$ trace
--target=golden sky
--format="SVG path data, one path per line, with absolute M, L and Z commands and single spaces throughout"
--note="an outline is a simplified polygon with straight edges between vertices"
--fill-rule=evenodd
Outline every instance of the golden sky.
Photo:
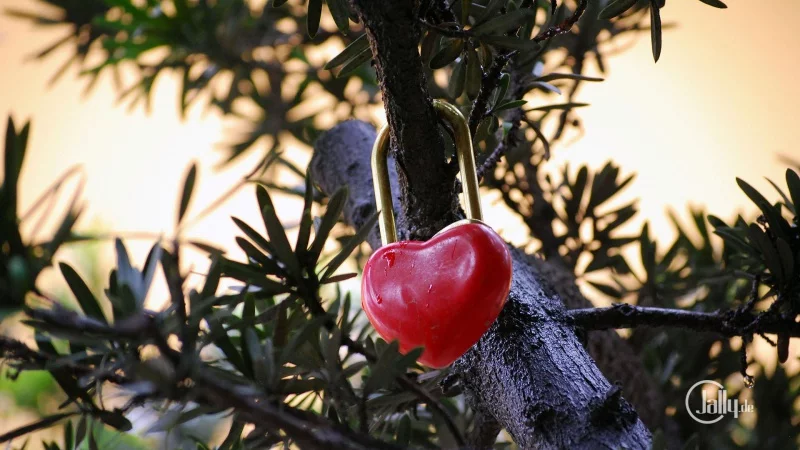
M 599 163 L 612 157 L 623 169 L 639 173 L 630 193 L 642 200 L 640 217 L 651 220 L 657 234 L 670 234 L 662 213 L 666 207 L 677 208 L 682 214 L 687 204 L 704 205 L 724 219 L 738 208 L 751 206 L 735 184 L 735 177 L 742 177 L 774 200 L 774 191 L 762 177 L 768 177 L 783 187 L 785 166 L 776 158 L 780 154 L 800 159 L 793 123 L 800 115 L 800 86 L 795 79 L 800 63 L 800 35 L 793 31 L 800 18 L 800 3 L 795 0 L 777 0 L 762 4 L 757 10 L 753 3 L 728 1 L 728 10 L 717 10 L 695 0 L 669 2 L 662 12 L 662 21 L 678 23 L 677 29 L 665 31 L 662 55 L 657 65 L 652 61 L 648 36 L 643 34 L 634 46 L 611 60 L 607 81 L 585 87 L 582 99 L 593 105 L 580 111 L 587 129 L 585 137 L 570 148 L 556 152 L 556 161 Z

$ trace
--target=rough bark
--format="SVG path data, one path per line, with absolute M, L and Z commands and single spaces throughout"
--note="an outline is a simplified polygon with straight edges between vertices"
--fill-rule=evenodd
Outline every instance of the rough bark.
M 467 437 L 471 449 L 477 450 L 492 449 L 499 433 L 502 431 L 502 426 L 490 413 L 479 410 L 475 412 L 472 428 Z
M 606 378 L 613 382 L 621 382 L 624 397 L 633 405 L 643 422 L 652 430 L 673 426 L 665 422 L 665 402 L 658 384 L 648 373 L 635 349 L 613 329 L 607 330 L 593 330 L 586 333 L 586 348 Z M 589 308 L 593 307 L 592 303 L 583 296 L 575 283 L 575 277 L 573 273 L 561 266 L 537 257 L 529 257 L 530 265 L 535 268 L 538 278 L 547 280 L 557 293 L 567 310 Z
M 523 448 L 649 448 L 650 434 L 627 401 L 622 398 L 619 388 L 610 384 L 603 376 L 576 336 L 557 294 L 536 276 L 537 270 L 531 263 L 531 257 L 518 250 L 513 250 L 514 275 L 511 293 L 504 309 L 497 321 L 476 345 L 454 364 L 452 370 L 474 408 L 492 417 L 511 433 L 518 445 Z M 359 121 L 348 121 L 333 128 L 317 142 L 311 164 L 312 175 L 322 191 L 330 193 L 345 185 L 350 188 L 344 219 L 355 227 L 376 210 L 371 182 L 370 151 L 376 134 L 371 127 Z M 368 241 L 373 248 L 381 246 L 377 235 L 374 231 Z
M 381 90 L 388 124 L 390 128 L 400 188 L 394 195 L 400 195 L 403 214 L 407 219 L 404 225 L 411 239 L 425 240 L 431 237 L 442 228 L 458 219 L 458 199 L 456 191 L 454 166 L 448 165 L 445 157 L 443 140 L 437 128 L 438 119 L 428 92 L 426 79 L 418 49 L 420 33 L 417 8 L 419 2 L 404 0 L 381 1 L 371 0 L 354 0 L 355 4 L 366 29 Z

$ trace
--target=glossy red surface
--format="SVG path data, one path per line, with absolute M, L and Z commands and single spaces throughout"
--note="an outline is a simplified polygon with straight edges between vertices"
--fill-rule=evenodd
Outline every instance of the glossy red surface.
M 510 288 L 512 273 L 512 262 L 506 243 L 487 225 L 480 223 L 468 223 L 444 230 L 426 242 L 408 241 L 394 243 L 382 247 L 371 256 L 365 267 L 362 282 L 362 306 L 374 327 L 387 342 L 398 339 L 402 353 L 422 345 L 424 351 L 419 361 L 427 366 L 439 368 L 449 365 L 476 343 L 498 316 L 506 300 Z

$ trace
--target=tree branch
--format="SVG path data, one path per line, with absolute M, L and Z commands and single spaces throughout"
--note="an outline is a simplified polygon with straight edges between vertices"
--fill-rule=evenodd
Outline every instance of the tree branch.
M 534 41 L 539 42 L 546 40 L 561 34 L 569 32 L 582 16 L 588 5 L 588 0 L 581 0 L 573 14 L 563 22 L 557 25 L 547 28 L 536 35 L 533 39 Z M 555 5 L 555 1 L 553 1 L 553 5 Z
M 723 313 L 716 312 L 712 313 L 665 308 L 636 306 L 624 303 L 620 303 L 606 308 L 590 308 L 570 310 L 568 314 L 575 325 L 588 330 L 596 330 L 647 327 L 667 327 L 682 328 L 697 331 L 716 333 L 726 337 L 743 336 L 761 333 L 774 334 L 786 334 L 792 337 L 800 337 L 800 323 L 764 313 L 757 315 L 747 313 L 739 314 L 735 311 Z
M 513 51 L 511 52 L 503 53 L 494 58 L 492 65 L 483 75 L 480 91 L 474 101 L 469 117 L 469 125 L 471 134 L 474 136 L 481 121 L 485 117 L 488 110 L 488 104 L 492 94 L 499 84 L 503 70 L 509 61 L 517 52 Z M 478 173 L 479 181 L 483 173 Z
M 402 210 L 407 220 L 405 226 L 411 239 L 424 240 L 428 239 L 441 229 L 460 218 L 458 196 L 455 187 L 455 168 L 447 164 L 444 152 L 444 142 L 438 130 L 438 118 L 427 90 L 427 83 L 418 49 L 420 35 L 418 2 L 411 0 L 377 1 L 372 0 L 355 0 L 354 4 L 365 27 L 372 51 L 379 83 L 381 88 L 386 116 L 390 129 L 399 181 Z
M 484 161 L 477 171 L 477 177 L 480 182 L 488 172 L 494 170 L 502 156 L 510 149 L 519 144 L 518 134 L 524 114 L 521 108 L 516 108 L 508 114 L 508 122 L 511 123 L 511 127 L 503 140 L 501 141 Z
M 479 94 L 474 101 L 469 120 L 471 133 L 475 133 L 480 122 L 486 115 L 488 107 L 488 101 L 491 94 L 498 85 L 503 68 L 518 52 L 514 51 L 502 53 L 495 58 L 491 67 L 484 76 Z M 512 141 L 520 127 L 520 121 L 524 119 L 524 113 L 521 107 L 515 109 L 509 113 L 509 121 L 513 126 L 504 140 L 495 148 L 478 171 L 478 180 L 482 179 L 486 171 L 492 170 L 506 152 L 517 144 Z M 581 0 L 573 14 L 561 23 L 540 31 L 532 40 L 537 42 L 541 42 L 570 31 L 573 26 L 580 20 L 587 8 L 588 0 Z M 523 75 L 514 70 L 516 86 L 512 93 L 512 98 L 516 99 L 521 97 L 526 93 L 521 79 Z M 543 140 L 547 144 L 539 129 L 532 125 L 531 126 Z M 549 159 L 549 145 L 547 145 L 545 159 Z M 554 0 L 551 6 L 554 15 L 556 5 Z
M 622 338 L 615 330 L 593 330 L 583 334 L 587 350 L 602 372 L 609 380 L 622 385 L 624 397 L 633 405 L 643 422 L 652 430 L 662 429 L 667 433 L 676 426 L 665 414 L 665 401 L 660 384 L 653 378 L 643 364 L 639 355 L 626 339 Z M 559 261 L 547 260 L 533 256 L 528 261 L 536 270 L 536 276 L 541 279 L 546 279 L 553 287 L 569 312 L 569 310 L 593 307 L 592 303 L 584 297 L 577 285 L 574 273 Z M 668 448 L 680 448 L 679 444 Z
M 492 449 L 498 435 L 502 429 L 501 425 L 497 421 L 491 414 L 480 411 L 476 411 L 473 423 L 473 427 L 468 436 L 470 448 L 475 450 Z

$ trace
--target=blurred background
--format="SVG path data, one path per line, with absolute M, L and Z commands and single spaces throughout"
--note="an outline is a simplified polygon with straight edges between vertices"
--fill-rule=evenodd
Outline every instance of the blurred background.
M 800 20 L 800 4 L 795 0 L 774 0 L 765 5 L 730 1 L 727 10 L 716 10 L 696 1 L 673 2 L 662 11 L 662 20 L 675 26 L 665 30 L 664 49 L 657 64 L 653 62 L 648 34 L 625 36 L 606 52 L 606 81 L 584 85 L 576 100 L 592 104 L 578 112 L 584 129 L 582 135 L 559 146 L 553 157 L 552 168 L 585 163 L 597 168 L 611 158 L 627 173 L 636 172 L 634 184 L 617 199 L 620 204 L 638 197 L 640 212 L 629 228 L 638 230 L 645 219 L 651 223 L 651 236 L 666 244 L 676 234 L 664 214 L 669 208 L 688 221 L 687 205 L 704 206 L 708 212 L 727 219 L 752 206 L 734 183 L 741 176 L 762 192 L 773 192 L 764 177 L 781 180 L 787 164 L 782 157 L 800 161 L 793 123 L 800 115 L 800 85 L 796 81 L 800 51 L 800 36 L 795 29 Z M 193 205 L 207 205 L 240 180 L 264 154 L 254 151 L 220 169 L 224 156 L 219 148 L 238 125 L 213 108 L 191 107 L 182 120 L 179 107 L 179 75 L 158 77 L 149 110 L 117 103 L 118 92 L 107 73 L 88 94 L 75 66 L 61 67 L 74 50 L 64 47 L 42 61 L 31 57 L 64 33 L 64 29 L 45 29 L 0 14 L 0 114 L 11 114 L 18 122 L 32 120 L 32 130 L 21 187 L 21 211 L 30 206 L 40 192 L 68 168 L 79 164 L 85 182 L 82 197 L 87 206 L 77 230 L 142 233 L 147 239 L 128 242 L 136 263 L 141 263 L 154 238 L 172 234 L 183 174 L 190 161 L 196 161 L 200 172 Z M 238 252 L 234 240 L 238 231 L 230 219 L 232 214 L 250 223 L 258 218 L 252 189 L 243 189 L 230 196 L 223 205 L 186 230 L 187 235 Z M 45 394 L 32 398 L 24 392 L 12 392 L 0 380 L 0 433 L 26 423 L 42 409 L 52 409 L 54 400 Z M 110 262 L 114 247 L 109 241 L 62 253 L 59 258 L 71 261 L 101 286 L 106 269 L 94 265 L 95 255 Z M 528 233 L 495 197 L 484 196 L 486 220 L 512 242 L 525 244 Z M 290 222 L 300 215 L 300 204 L 292 197 L 279 195 L 277 209 L 282 219 Z M 304 169 L 311 151 L 299 143 L 285 147 L 285 156 Z M 30 0 L 0 0 L 0 9 L 42 7 Z M 48 274 L 41 284 L 57 295 L 63 288 L 58 274 Z M 188 261 L 202 274 L 208 261 L 204 254 Z M 374 122 L 382 123 L 382 107 L 370 109 Z M 589 75 L 598 74 L 595 64 L 590 64 Z M 77 189 L 76 177 L 67 189 Z M 156 290 L 149 298 L 162 298 Z

